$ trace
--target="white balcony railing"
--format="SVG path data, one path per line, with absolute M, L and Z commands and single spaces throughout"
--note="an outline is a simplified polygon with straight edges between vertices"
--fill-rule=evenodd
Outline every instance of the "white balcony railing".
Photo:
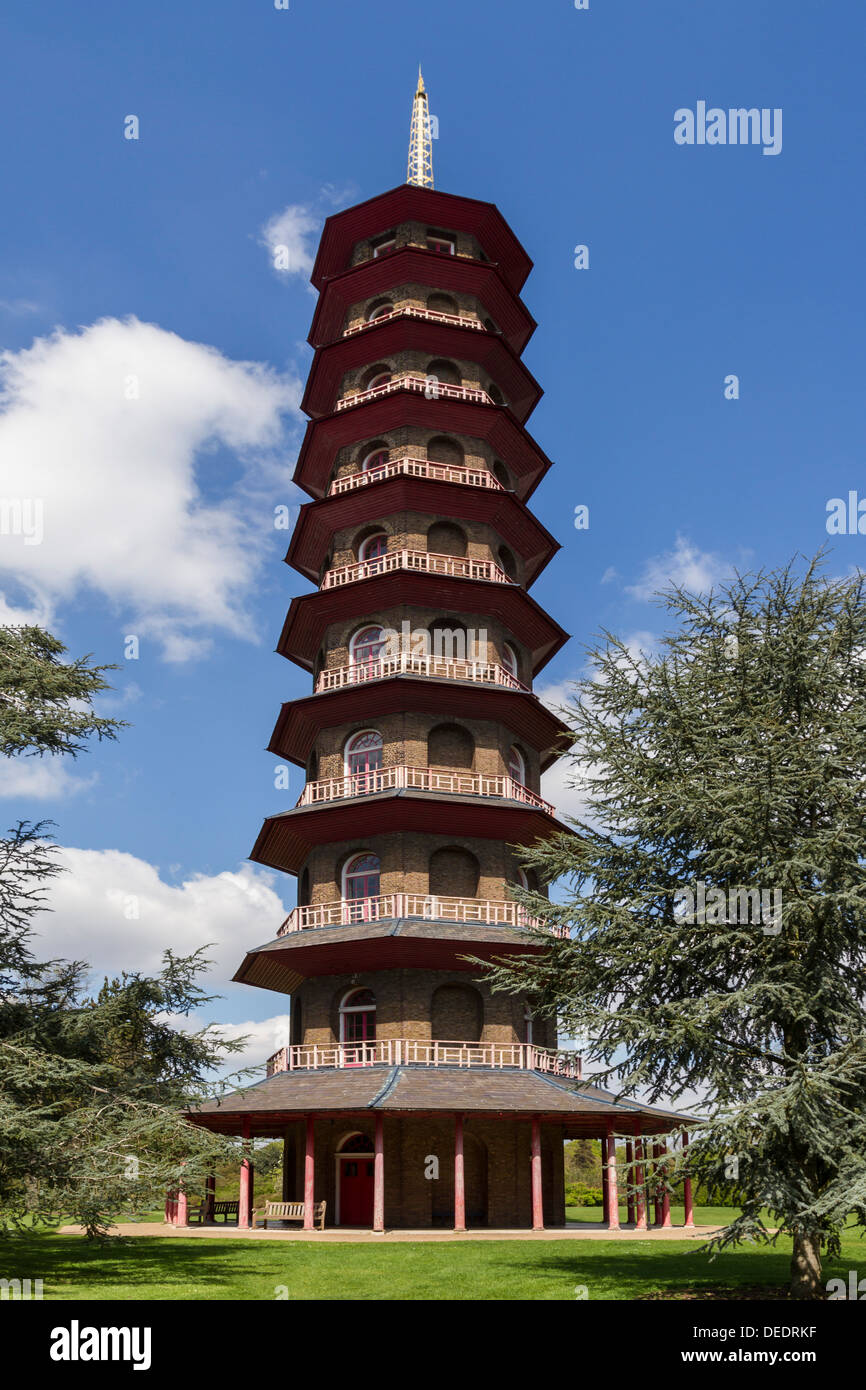
M 553 806 L 525 786 L 506 775 L 489 775 L 478 773 L 399 765 L 339 777 L 308 782 L 296 805 L 302 807 L 378 793 L 389 790 L 404 789 L 498 799 L 516 800 L 553 815 Z
M 383 555 L 332 569 L 326 572 L 320 585 L 320 590 L 327 590 L 375 576 L 400 570 L 443 575 L 451 577 L 507 584 L 515 582 L 493 561 L 446 555 L 411 549 L 390 550 Z
M 484 468 L 438 463 L 432 460 L 404 456 L 374 467 L 335 479 L 330 486 L 329 495 L 333 496 L 356 490 L 398 476 L 415 477 L 481 487 L 496 490 L 503 490 L 502 485 L 490 471 Z
M 402 652 L 392 656 L 321 671 L 316 682 L 315 693 L 345 688 L 402 674 L 467 681 L 504 686 L 511 689 L 528 692 L 529 688 L 499 664 L 472 660 Z
M 364 898 L 339 900 L 297 907 L 287 916 L 278 931 L 278 936 L 315 928 L 354 925 L 383 920 L 408 918 L 482 925 L 540 929 L 543 925 L 541 919 L 532 917 L 521 905 L 512 899 L 494 900 L 416 893 L 391 893 Z M 568 934 L 557 929 L 553 934 Z
M 449 399 L 491 405 L 496 404 L 484 389 L 445 383 L 417 373 L 405 372 L 396 375 L 380 385 L 342 398 L 337 401 L 337 411 L 343 410 L 404 390 L 424 395 L 429 399 Z
M 298 1070 L 343 1069 L 376 1066 L 458 1067 L 469 1069 L 508 1070 L 530 1070 L 571 1080 L 580 1080 L 582 1075 L 581 1057 L 577 1053 L 537 1047 L 533 1044 L 508 1044 L 388 1038 L 365 1043 L 328 1045 L 304 1044 L 281 1048 L 266 1063 L 268 1077 L 281 1072 Z
M 484 331 L 484 325 L 479 319 L 464 315 L 455 315 L 406 304 L 395 307 L 390 310 L 378 313 L 375 318 L 350 327 L 344 330 L 343 336 L 351 336 L 394 318 L 408 317 L 433 322 L 440 322 L 449 325 Z

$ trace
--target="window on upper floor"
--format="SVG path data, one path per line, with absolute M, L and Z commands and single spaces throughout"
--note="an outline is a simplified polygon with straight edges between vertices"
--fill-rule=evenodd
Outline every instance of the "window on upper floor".
M 456 237 L 451 234 L 428 229 L 426 236 L 426 244 L 428 249 L 444 254 L 456 255 Z

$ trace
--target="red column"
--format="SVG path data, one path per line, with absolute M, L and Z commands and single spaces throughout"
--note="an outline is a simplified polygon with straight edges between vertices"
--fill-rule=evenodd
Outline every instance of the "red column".
M 244 1146 L 244 1155 L 240 1170 L 238 1228 L 248 1229 L 250 1225 L 250 1193 L 251 1165 L 249 1155 L 250 1121 L 246 1117 L 243 1121 L 242 1135 Z
M 659 1178 L 660 1161 L 663 1147 L 661 1141 L 654 1141 L 652 1148 L 654 1173 L 652 1186 L 654 1202 L 654 1225 L 658 1227 L 662 1225 L 662 1196 Z
M 684 1200 L 685 1212 L 684 1227 L 695 1227 L 692 1194 L 692 1182 L 690 1176 L 684 1177 Z M 683 1132 L 683 1155 L 686 1159 L 689 1140 L 687 1132 Z
M 533 1118 L 531 1132 L 531 1179 L 532 1201 L 532 1230 L 540 1230 L 544 1229 L 540 1123 L 537 1118 Z
M 635 1142 L 635 1157 L 636 1165 L 635 1169 L 636 1201 L 636 1228 L 640 1230 L 647 1230 L 647 1223 L 643 1141 L 638 1138 Z
M 662 1215 L 661 1224 L 663 1228 L 670 1228 L 672 1224 L 670 1205 L 670 1195 L 667 1183 L 667 1163 L 664 1164 L 664 1185 L 662 1191 Z M 662 1158 L 667 1159 L 667 1142 L 662 1140 L 660 1146 Z
M 177 1208 L 176 1225 L 185 1227 L 189 1225 L 188 1218 L 188 1194 L 182 1186 L 177 1195 Z
M 455 1210 L 454 1221 L 454 1231 L 466 1231 L 465 1216 L 465 1181 L 464 1158 L 464 1116 L 458 1113 L 455 1117 L 454 1195 Z
M 374 1154 L 374 1197 L 373 1230 L 377 1232 L 384 1232 L 384 1156 L 383 1133 L 383 1115 L 381 1111 L 377 1111 L 375 1117 Z
M 600 1142 L 602 1167 L 602 1194 L 603 1216 L 603 1224 L 608 1227 L 610 1219 L 609 1197 L 606 1150 L 606 1137 L 602 1137 Z
M 634 1158 L 634 1150 L 631 1140 L 626 1140 L 626 1161 L 628 1172 L 627 1213 L 627 1220 L 630 1225 L 635 1223 L 634 1172 L 632 1166 Z
M 304 1177 L 304 1229 L 310 1230 L 314 1229 L 314 1197 L 315 1175 L 314 1122 L 314 1116 L 307 1114 L 306 1121 L 305 1156 Z
M 607 1161 L 604 1192 L 607 1199 L 607 1225 L 609 1230 L 619 1230 L 619 1204 L 616 1159 L 616 1143 L 612 1125 L 609 1125 L 607 1135 L 604 1141 Z

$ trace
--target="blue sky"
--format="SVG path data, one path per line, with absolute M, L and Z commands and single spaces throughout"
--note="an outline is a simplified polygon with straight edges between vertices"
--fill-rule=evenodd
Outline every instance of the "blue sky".
M 263 751 L 281 701 L 307 692 L 307 678 L 272 652 L 289 598 L 307 585 L 281 562 L 287 536 L 272 529 L 273 507 L 300 501 L 289 482 L 302 424 L 296 405 L 311 355 L 305 341 L 315 301 L 304 275 L 274 272 L 262 228 L 288 210 L 297 229 L 404 180 L 411 96 L 420 59 L 440 131 L 434 154 L 437 187 L 498 203 L 536 264 L 523 295 L 539 326 L 524 358 L 546 391 L 529 427 L 556 465 L 531 504 L 564 547 L 532 592 L 576 638 L 544 672 L 543 685 L 560 686 L 581 669 L 581 645 L 601 626 L 648 641 L 662 622 L 647 593 L 670 577 L 704 584 L 733 565 L 776 564 L 825 542 L 826 501 L 866 486 L 863 462 L 864 8 L 848 0 L 827 7 L 735 0 L 720 8 L 682 0 L 592 0 L 586 12 L 566 0 L 451 0 L 389 12 L 331 0 L 160 3 L 129 7 L 93 0 L 85 7 L 20 5 L 6 15 L 0 109 L 4 214 L 0 222 L 0 497 L 45 496 L 45 540 L 37 547 L 0 535 L 0 591 L 9 612 L 41 615 L 76 653 L 122 664 L 108 708 L 132 722 L 117 744 L 94 748 L 75 765 L 3 769 L 5 818 L 52 816 L 73 869 L 44 928 L 49 949 L 91 958 L 99 968 L 151 967 L 162 945 L 219 941 L 213 987 L 223 989 L 245 946 L 270 938 L 295 884 L 244 866 L 263 815 L 290 806 L 301 788 L 274 790 L 274 758 Z M 775 158 L 752 146 L 680 147 L 673 140 L 675 110 L 697 104 L 783 109 L 783 149 Z M 215 1012 L 229 1023 L 258 1025 L 254 1051 L 266 1052 L 282 1011 L 280 997 L 233 986 Z M 866 539 L 855 535 L 834 541 L 833 568 L 862 564 Z M 140 636 L 140 659 L 124 661 L 124 637 Z M 576 505 L 590 506 L 589 531 L 571 525 Z M 124 117 L 139 116 L 140 139 L 124 140 Z M 575 245 L 589 246 L 589 269 L 574 269 Z M 724 397 L 727 375 L 739 377 L 739 400 Z M 317 234 L 299 232 L 298 265 Z

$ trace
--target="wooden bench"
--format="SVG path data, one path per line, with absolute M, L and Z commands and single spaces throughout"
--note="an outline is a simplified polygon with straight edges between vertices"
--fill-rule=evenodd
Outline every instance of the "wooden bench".
M 212 1204 L 211 1219 L 214 1223 L 220 1218 L 224 1224 L 239 1224 L 239 1201 L 224 1200 L 226 1201 L 216 1201 Z M 197 1209 L 188 1213 L 188 1223 L 204 1224 L 206 1219 L 208 1206 L 207 1199 L 200 1202 Z
M 264 1208 L 257 1209 L 253 1214 L 252 1229 L 259 1225 L 266 1229 L 268 1221 L 303 1221 L 305 1213 L 305 1202 L 267 1202 Z M 322 1201 L 313 1204 L 313 1216 L 314 1224 L 318 1223 L 319 1230 L 323 1231 L 327 1203 Z

